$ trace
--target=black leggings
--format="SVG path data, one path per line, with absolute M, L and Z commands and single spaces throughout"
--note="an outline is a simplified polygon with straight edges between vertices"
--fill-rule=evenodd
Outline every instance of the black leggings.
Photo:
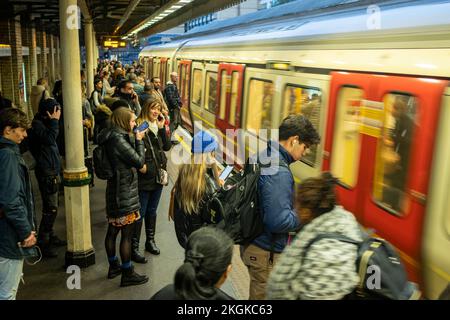
M 116 256 L 116 239 L 119 232 L 121 230 L 120 253 L 122 264 L 131 261 L 131 242 L 133 231 L 135 227 L 134 223 L 121 227 L 116 227 L 109 223 L 105 241 L 105 246 L 108 257 L 112 257 Z

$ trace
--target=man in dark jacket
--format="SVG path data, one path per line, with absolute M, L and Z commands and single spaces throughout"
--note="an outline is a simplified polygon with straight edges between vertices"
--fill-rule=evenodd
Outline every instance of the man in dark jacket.
M 0 162 L 2 166 L 0 173 L 0 285 L 0 300 L 15 299 L 22 273 L 24 257 L 31 253 L 36 242 L 34 216 L 34 209 L 30 179 L 28 170 L 19 150 L 19 145 L 27 135 L 26 129 L 29 125 L 26 114 L 14 107 L 0 111 Z
M 61 167 L 57 141 L 59 130 L 59 121 L 61 114 L 61 109 L 59 104 L 54 98 L 50 98 L 41 101 L 39 107 L 39 112 L 36 114 L 32 123 L 32 127 L 29 131 L 29 140 L 30 150 L 36 160 L 36 164 L 35 173 L 37 178 L 42 199 L 43 211 L 42 219 L 39 228 L 38 242 L 42 250 L 43 257 L 56 257 L 57 253 L 54 247 L 66 245 L 66 242 L 59 239 L 53 232 L 53 226 L 57 215 L 58 201 L 58 194 L 60 178 L 59 174 Z
M 277 161 L 267 169 L 263 168 L 258 183 L 259 203 L 263 219 L 264 231 L 249 245 L 242 248 L 241 253 L 243 261 L 248 268 L 250 276 L 250 300 L 265 299 L 266 284 L 270 273 L 279 255 L 284 249 L 288 241 L 289 233 L 298 230 L 300 226 L 300 222 L 294 208 L 294 178 L 288 166 L 301 159 L 310 147 L 319 143 L 320 137 L 308 119 L 301 115 L 291 115 L 284 119 L 279 129 L 279 142 L 273 141 L 268 142 L 268 149 L 261 154 L 260 160 L 263 164 L 263 155 Z
M 182 106 L 181 98 L 176 84 L 178 80 L 178 75 L 175 71 L 170 74 L 171 80 L 167 84 L 164 90 L 164 97 L 168 108 L 170 113 L 171 125 L 171 132 L 174 132 L 178 126 L 181 122 L 180 110 Z
M 134 89 L 133 83 L 130 81 L 126 80 L 119 83 L 116 94 L 113 97 L 123 100 L 127 101 L 129 108 L 134 112 L 136 116 L 140 116 L 139 115 L 141 111 L 141 106 L 139 102 L 139 98 Z

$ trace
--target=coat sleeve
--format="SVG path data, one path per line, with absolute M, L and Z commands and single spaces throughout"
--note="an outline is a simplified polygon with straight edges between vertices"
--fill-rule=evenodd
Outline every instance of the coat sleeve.
M 56 142 L 59 132 L 59 120 L 55 119 L 51 119 L 49 127 L 44 126 L 42 123 L 37 123 L 37 124 L 33 126 L 33 131 L 36 136 L 42 144 L 51 144 Z
M 113 144 L 117 151 L 118 157 L 125 163 L 140 170 L 144 166 L 145 160 L 145 152 L 144 145 L 143 141 L 136 140 L 136 149 L 134 149 L 132 145 L 127 141 L 123 138 L 118 139 L 114 139 Z
M 0 179 L 0 207 L 2 207 L 6 218 L 16 231 L 21 242 L 24 240 L 31 234 L 32 228 L 27 217 L 26 204 L 23 202 L 24 196 L 21 192 L 21 188 L 20 174 L 18 171 L 18 164 L 14 154 L 9 151 L 0 152 L 0 162 L 4 168 L 2 171 L 2 179 Z
M 263 181 L 260 181 L 259 188 L 261 198 L 261 202 L 263 210 L 263 222 L 268 231 L 272 233 L 286 233 L 298 229 L 300 225 L 300 222 L 292 206 L 293 198 L 293 180 L 290 173 L 281 169 L 277 174 L 263 176 Z
M 162 143 L 162 147 L 163 151 L 168 151 L 171 149 L 172 145 L 171 141 L 167 134 L 166 135 L 166 131 L 165 127 L 163 128 L 158 130 L 158 134 L 161 139 Z
M 175 205 L 174 212 L 174 218 L 175 232 L 179 243 L 185 250 L 188 236 L 188 234 L 187 217 L 185 215 L 182 211 L 181 209 L 176 206 Z

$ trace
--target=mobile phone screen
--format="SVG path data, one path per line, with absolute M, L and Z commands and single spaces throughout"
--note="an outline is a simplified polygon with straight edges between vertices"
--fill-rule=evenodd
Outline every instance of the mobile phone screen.
M 230 165 L 228 165 L 222 172 L 219 177 L 219 179 L 224 180 L 226 180 L 234 168 L 234 166 Z
M 147 121 L 146 121 L 144 122 L 140 125 L 141 126 L 135 128 L 135 132 L 139 131 L 139 132 L 143 131 L 149 127 L 149 125 Z

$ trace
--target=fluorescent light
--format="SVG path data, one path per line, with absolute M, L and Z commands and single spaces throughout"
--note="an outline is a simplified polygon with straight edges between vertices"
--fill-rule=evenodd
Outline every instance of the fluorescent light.
M 163 12 L 165 13 L 172 13 L 176 11 L 175 9 L 168 9 Z
M 169 9 L 178 9 L 184 7 L 181 5 L 174 5 Z
M 186 4 L 191 2 L 194 0 L 180 0 L 179 3 L 185 3 Z

